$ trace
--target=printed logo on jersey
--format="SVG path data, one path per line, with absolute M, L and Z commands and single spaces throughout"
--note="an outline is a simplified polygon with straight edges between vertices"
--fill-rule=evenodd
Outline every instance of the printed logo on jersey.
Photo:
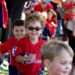
M 24 5 L 24 8 L 25 10 L 30 8 L 31 6 L 31 1 L 26 1 Z
M 12 54 L 14 57 L 15 54 L 16 49 L 17 51 L 17 46 L 14 46 L 12 49 Z

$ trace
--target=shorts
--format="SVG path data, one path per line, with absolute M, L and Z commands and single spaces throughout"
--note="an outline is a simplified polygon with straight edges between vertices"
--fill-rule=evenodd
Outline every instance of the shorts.
M 18 71 L 16 67 L 9 65 L 9 75 L 18 75 Z

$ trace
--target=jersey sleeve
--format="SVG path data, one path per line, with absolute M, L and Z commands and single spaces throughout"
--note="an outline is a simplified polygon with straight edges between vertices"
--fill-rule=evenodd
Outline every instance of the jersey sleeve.
M 7 52 L 9 51 L 9 43 L 7 42 L 3 42 L 5 43 L 0 44 L 0 54 L 2 54 L 2 55 Z
M 48 9 L 53 9 L 53 8 L 52 4 L 47 4 Z
M 34 6 L 34 11 L 38 11 L 36 10 L 40 7 L 37 7 L 40 5 L 36 4 Z

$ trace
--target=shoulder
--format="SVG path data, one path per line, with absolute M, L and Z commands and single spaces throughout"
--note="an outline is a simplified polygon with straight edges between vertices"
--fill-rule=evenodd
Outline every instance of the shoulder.
M 17 38 L 13 37 L 12 36 L 9 40 L 9 42 L 14 43 L 20 42 L 19 41 Z
M 41 5 L 42 4 L 39 3 L 35 4 L 35 7 L 37 7 Z
M 58 23 L 57 19 L 56 18 L 52 18 L 52 22 L 57 23 Z
M 13 42 L 17 39 L 14 37 L 9 37 L 11 38 L 7 39 L 8 40 L 4 42 Z
M 28 41 L 28 37 L 26 36 L 24 37 L 23 38 L 18 41 L 20 42 L 24 42 Z
M 12 40 L 17 39 L 15 37 L 11 37 L 7 40 Z
M 48 3 L 47 2 L 47 7 L 50 7 L 52 10 L 53 8 L 52 4 Z
M 55 17 L 51 18 L 54 20 L 57 20 L 57 18 Z
M 46 41 L 47 40 L 40 39 L 38 42 L 37 46 L 40 48 L 43 46 Z

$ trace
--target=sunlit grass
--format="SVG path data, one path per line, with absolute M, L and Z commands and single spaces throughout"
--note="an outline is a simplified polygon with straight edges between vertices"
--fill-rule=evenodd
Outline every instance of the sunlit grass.
M 8 71 L 0 70 L 0 75 L 8 75 Z

